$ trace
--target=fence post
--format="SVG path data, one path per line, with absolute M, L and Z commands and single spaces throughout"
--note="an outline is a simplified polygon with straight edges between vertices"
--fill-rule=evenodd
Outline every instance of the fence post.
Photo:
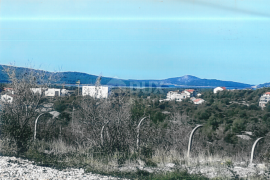
M 140 126 L 143 120 L 147 118 L 148 117 L 143 117 L 140 121 L 137 127 L 137 150 L 139 150 L 140 140 L 139 138 L 140 134 L 139 135 L 140 131 Z
M 103 147 L 103 141 L 104 143 L 103 137 L 103 133 L 105 126 L 110 122 L 106 122 L 102 127 L 101 132 L 101 144 Z
M 36 118 L 35 123 L 34 136 L 34 141 L 36 138 L 36 130 L 37 122 L 40 116 L 44 114 L 45 113 L 42 113 Z
M 250 166 L 252 164 L 254 153 L 255 148 L 259 140 L 260 140 L 264 137 L 261 137 L 257 139 L 254 143 L 252 147 L 251 155 L 250 162 Z
M 202 125 L 197 125 L 192 131 L 190 135 L 189 140 L 188 148 L 187 157 L 189 158 L 191 146 L 192 144 L 192 139 L 195 132 L 198 128 L 202 127 Z

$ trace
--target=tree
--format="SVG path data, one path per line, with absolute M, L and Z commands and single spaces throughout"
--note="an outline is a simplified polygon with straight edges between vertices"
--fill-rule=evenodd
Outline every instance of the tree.
M 9 66 L 9 68 L 4 69 L 8 76 L 11 82 L 10 87 L 13 88 L 13 99 L 12 103 L 4 103 L 3 111 L 1 114 L 1 136 L 9 137 L 15 141 L 17 148 L 18 153 L 22 153 L 26 151 L 30 140 L 33 134 L 33 130 L 34 122 L 35 118 L 39 115 L 38 111 L 41 106 L 41 102 L 44 93 L 35 93 L 30 89 L 39 87 L 43 90 L 47 86 L 47 82 L 48 77 L 45 76 L 45 72 L 44 74 L 31 69 L 26 69 L 24 73 L 17 74 L 13 68 Z
M 4 90 L 5 84 L 1 83 L 0 84 L 0 92 L 2 92 Z

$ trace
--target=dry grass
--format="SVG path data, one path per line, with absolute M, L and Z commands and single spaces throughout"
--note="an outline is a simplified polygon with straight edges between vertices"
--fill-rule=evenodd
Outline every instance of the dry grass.
M 58 166 L 61 168 L 66 168 L 70 167 L 75 168 L 83 168 L 89 171 L 99 173 L 114 173 L 118 171 L 119 166 L 134 166 L 141 157 L 137 155 L 134 151 L 127 157 L 125 157 L 123 163 L 119 165 L 119 159 L 123 158 L 123 153 L 117 152 L 111 155 L 99 153 L 100 152 L 93 151 L 93 147 L 77 146 L 68 145 L 63 140 L 51 141 L 53 142 L 36 141 L 30 148 L 26 155 L 26 157 L 31 159 L 37 162 L 41 162 L 46 165 Z M 233 170 L 234 164 L 239 157 L 234 158 L 216 155 L 212 155 L 208 156 L 201 152 L 196 156 L 192 156 L 192 153 L 190 158 L 187 158 L 187 152 L 181 152 L 181 153 L 174 149 L 167 151 L 161 149 L 157 149 L 154 153 L 151 158 L 147 158 L 143 160 L 148 160 L 158 165 L 158 169 L 164 167 L 169 163 L 174 163 L 178 169 L 195 169 L 197 173 L 203 168 L 208 167 L 213 169 L 217 172 L 217 176 L 221 179 L 229 179 L 226 177 L 230 174 L 229 170 L 227 174 L 224 174 L 224 168 Z M 0 140 L 0 153 L 7 155 L 12 155 L 11 152 L 15 154 L 16 150 L 15 145 L 11 143 L 11 140 L 6 140 L 4 141 Z M 253 177 L 253 179 L 260 179 L 257 177 Z
M 8 138 L 3 140 L 1 138 L 0 141 L 0 156 L 1 154 L 10 155 L 15 155 L 17 152 L 17 148 L 15 142 Z

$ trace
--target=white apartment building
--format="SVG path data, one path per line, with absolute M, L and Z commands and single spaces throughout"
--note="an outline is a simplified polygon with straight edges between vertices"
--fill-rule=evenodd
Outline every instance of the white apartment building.
M 61 89 L 48 88 L 45 92 L 45 96 L 49 97 L 60 96 L 61 94 Z
M 82 96 L 87 96 L 87 95 L 92 97 L 101 98 L 108 98 L 108 97 L 110 93 L 110 88 L 106 86 L 82 86 Z
M 270 100 L 270 92 L 268 92 L 264 93 L 260 98 L 259 105 L 261 108 L 264 108 L 266 105 Z

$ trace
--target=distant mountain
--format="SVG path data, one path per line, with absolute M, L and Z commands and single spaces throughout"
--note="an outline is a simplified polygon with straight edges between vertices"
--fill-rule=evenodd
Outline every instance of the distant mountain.
M 121 86 L 144 87 L 208 87 L 212 87 L 223 86 L 229 88 L 249 88 L 253 85 L 236 82 L 228 81 L 224 81 L 213 79 L 201 79 L 197 77 L 189 75 L 184 75 L 186 76 L 165 79 L 161 80 L 147 80 L 121 79 L 106 77 L 102 77 L 101 83 L 102 85 Z M 37 72 L 41 72 L 45 73 L 47 77 L 53 76 L 55 80 L 56 78 L 55 84 L 76 84 L 79 79 L 81 84 L 95 84 L 96 80 L 98 76 L 79 72 L 51 72 L 40 70 L 33 70 Z M 9 81 L 7 74 L 3 70 L 9 66 L 4 65 L 0 65 L 0 83 L 8 83 Z M 20 67 L 16 67 L 12 66 L 16 72 L 18 78 L 31 69 Z
M 238 82 L 228 81 L 224 81 L 213 79 L 201 79 L 197 77 L 188 75 L 185 76 L 176 78 L 170 78 L 165 80 L 166 83 L 169 83 L 177 85 L 195 86 L 207 86 L 214 87 L 221 86 L 233 88 L 245 88 L 253 86 L 249 84 L 240 83 Z
M 268 83 L 266 83 L 257 85 L 257 88 L 270 87 L 270 82 Z

